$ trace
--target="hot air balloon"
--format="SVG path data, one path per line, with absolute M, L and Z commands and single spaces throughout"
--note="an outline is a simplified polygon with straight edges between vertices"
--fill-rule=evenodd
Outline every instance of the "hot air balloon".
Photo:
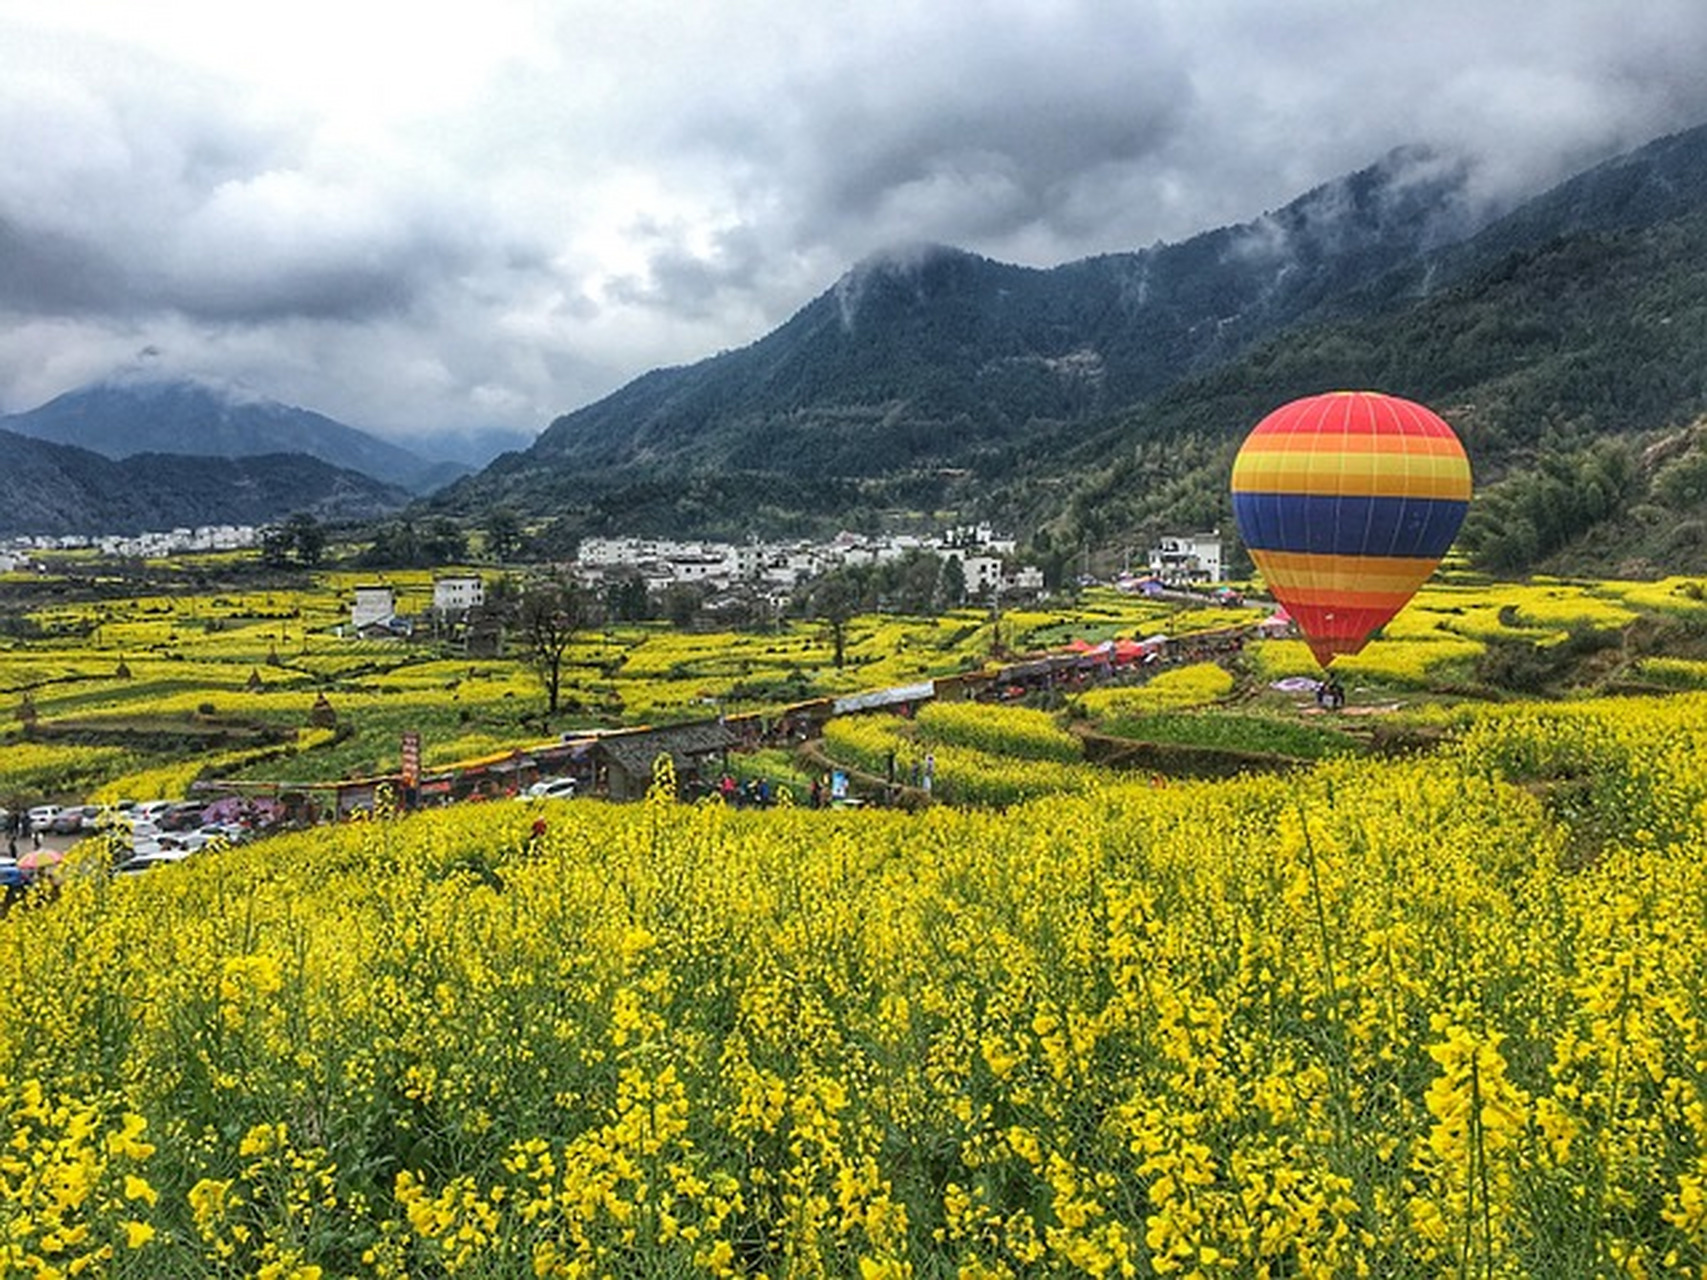
M 1399 612 L 1438 565 L 1462 523 L 1472 488 L 1468 459 L 1453 429 L 1429 409 L 1405 399 L 1369 391 L 1345 391 L 1305 397 L 1278 408 L 1255 425 L 1236 456 L 1230 485 L 1239 534 L 1276 599 L 1288 609 L 1324 669 L 1338 656 L 1360 652 L 1374 631 Z

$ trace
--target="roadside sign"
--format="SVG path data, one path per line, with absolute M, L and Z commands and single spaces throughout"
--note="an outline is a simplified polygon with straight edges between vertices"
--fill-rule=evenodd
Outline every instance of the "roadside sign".
M 420 734 L 416 731 L 407 731 L 402 734 L 401 745 L 401 772 L 402 782 L 405 787 L 413 788 L 418 784 L 420 772 Z

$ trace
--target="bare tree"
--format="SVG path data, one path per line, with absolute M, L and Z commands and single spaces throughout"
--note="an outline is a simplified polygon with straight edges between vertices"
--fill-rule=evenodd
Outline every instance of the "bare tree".
M 522 592 L 517 607 L 516 622 L 526 659 L 541 681 L 547 695 L 548 715 L 555 715 L 559 708 L 565 653 L 574 636 L 593 620 L 589 600 L 574 584 L 560 580 L 533 585 Z

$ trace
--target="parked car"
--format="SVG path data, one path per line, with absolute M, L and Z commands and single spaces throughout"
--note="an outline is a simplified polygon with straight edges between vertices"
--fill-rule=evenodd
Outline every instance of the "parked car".
M 128 833 L 121 830 L 121 838 L 127 835 L 133 848 L 139 847 L 145 842 L 153 842 L 158 840 L 161 831 L 157 824 L 150 821 L 139 820 L 129 825 Z
M 187 852 L 196 852 L 207 846 L 212 838 L 201 830 L 163 832 L 157 841 L 163 850 L 181 850 Z
M 157 799 L 138 804 L 131 810 L 131 814 L 138 819 L 158 823 L 160 818 L 173 808 L 174 802 L 162 799 Z
M 46 829 L 52 833 L 66 835 L 94 831 L 102 811 L 100 806 L 93 805 L 67 806 L 57 814 L 48 825 Z
M 171 804 L 155 821 L 165 831 L 187 831 L 203 826 L 203 816 L 206 806 L 200 802 L 187 801 Z
M 47 831 L 53 821 L 62 810 L 62 806 L 51 804 L 45 804 L 30 808 L 26 813 L 32 829 L 36 831 Z
M 145 872 L 155 867 L 183 861 L 191 856 L 190 851 L 178 849 L 166 849 L 157 846 L 147 852 L 140 853 L 114 868 L 115 874 L 127 875 Z
M 523 794 L 523 798 L 533 799 L 574 798 L 577 785 L 575 778 L 561 777 L 541 780 L 530 785 Z

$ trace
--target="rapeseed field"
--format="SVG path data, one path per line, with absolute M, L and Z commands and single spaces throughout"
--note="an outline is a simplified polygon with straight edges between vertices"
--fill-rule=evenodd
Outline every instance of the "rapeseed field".
M 991 810 L 747 811 L 675 803 L 667 775 L 646 804 L 489 804 L 319 829 L 115 880 L 91 850 L 67 867 L 56 895 L 16 905 L 0 926 L 0 1274 L 127 1277 L 1012 1276 L 1697 1276 L 1707 1273 L 1707 694 L 1462 710 L 1447 746 L 1417 759 L 1334 758 L 1291 774 L 1152 788 L 1051 758 L 1051 731 L 1033 719 L 935 714 L 941 750 L 994 757 L 1005 737 L 1033 748 L 1013 769 L 1085 771 L 1072 790 Z

